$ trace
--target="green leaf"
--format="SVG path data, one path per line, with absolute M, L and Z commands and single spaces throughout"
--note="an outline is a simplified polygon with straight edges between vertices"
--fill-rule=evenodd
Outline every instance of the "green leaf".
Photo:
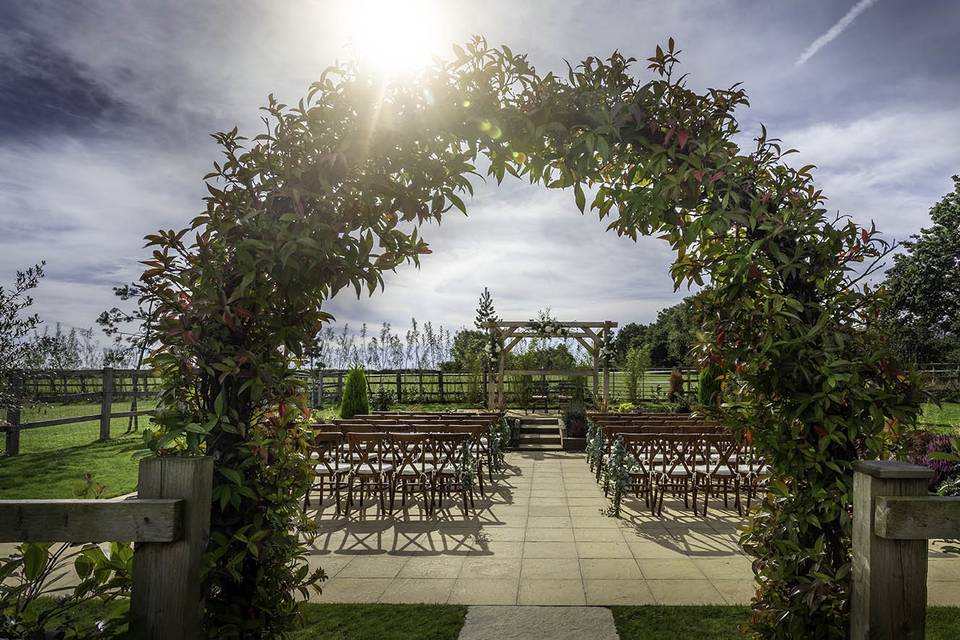
M 45 543 L 27 543 L 22 545 L 24 566 L 24 577 L 32 581 L 37 579 L 47 565 L 49 554 L 49 544 Z

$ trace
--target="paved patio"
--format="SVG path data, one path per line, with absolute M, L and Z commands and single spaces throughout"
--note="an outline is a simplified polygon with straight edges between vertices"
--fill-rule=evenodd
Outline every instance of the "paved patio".
M 314 542 L 311 563 L 324 569 L 330 578 L 315 602 L 459 603 L 477 605 L 532 605 L 747 604 L 754 591 L 750 560 L 738 549 L 736 528 L 740 520 L 734 511 L 712 501 L 708 518 L 694 516 L 679 502 L 666 499 L 663 518 L 652 517 L 641 501 L 626 500 L 622 520 L 602 515 L 609 504 L 580 454 L 532 452 L 508 454 L 509 470 L 487 488 L 487 499 L 477 499 L 475 513 L 465 518 L 458 502 L 429 520 L 413 502 L 393 518 L 381 518 L 374 505 L 345 519 L 336 517 L 330 499 L 316 513 L 320 534 Z M 931 551 L 929 563 L 930 605 L 960 605 L 960 560 Z

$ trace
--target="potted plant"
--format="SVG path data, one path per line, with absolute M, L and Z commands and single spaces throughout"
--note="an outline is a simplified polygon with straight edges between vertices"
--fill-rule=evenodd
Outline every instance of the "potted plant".
M 586 447 L 586 438 L 588 422 L 583 384 L 574 385 L 571 395 L 571 399 L 564 412 L 563 417 L 564 426 L 562 436 L 563 449 L 567 451 L 584 451 Z

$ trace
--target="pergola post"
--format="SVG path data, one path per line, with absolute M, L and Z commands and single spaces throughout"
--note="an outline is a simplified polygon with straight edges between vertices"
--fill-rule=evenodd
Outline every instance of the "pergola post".
M 603 410 L 607 409 L 609 405 L 610 379 L 609 363 L 604 359 L 603 368 Z M 601 335 L 603 341 L 609 341 L 611 333 L 610 323 L 608 320 L 604 325 L 603 333 Z M 598 353 L 600 350 L 598 347 Z
M 488 408 L 492 410 L 497 407 L 496 397 L 495 392 L 497 376 L 492 375 L 486 378 L 486 389 L 488 400 Z M 488 328 L 490 344 L 493 344 L 495 337 L 495 326 L 492 322 Z M 490 370 L 491 374 L 493 373 L 491 365 L 490 358 L 487 358 L 487 361 L 485 365 L 485 370 Z

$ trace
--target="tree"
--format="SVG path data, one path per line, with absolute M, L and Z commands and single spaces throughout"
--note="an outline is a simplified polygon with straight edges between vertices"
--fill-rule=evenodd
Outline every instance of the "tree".
M 489 336 L 485 331 L 465 329 L 461 329 L 454 335 L 450 354 L 452 358 L 442 368 L 449 371 L 482 371 L 485 357 L 484 346 Z
M 646 343 L 650 345 L 652 363 L 653 367 L 668 368 L 689 366 L 692 360 L 691 351 L 695 343 L 694 331 L 695 327 L 692 305 L 692 298 L 687 298 L 683 302 L 659 311 L 655 322 L 648 327 L 646 334 Z
M 894 256 L 894 264 L 887 272 L 884 287 L 889 292 L 884 312 L 888 333 L 901 357 L 910 362 L 945 362 L 960 363 L 960 176 L 953 176 L 954 190 L 946 195 L 930 209 L 931 225 L 902 243 L 905 252 Z
M 477 329 L 483 331 L 487 330 L 487 323 L 498 320 L 495 310 L 492 295 L 486 286 L 484 288 L 479 300 L 474 323 Z
M 626 383 L 628 400 L 632 403 L 637 403 L 640 399 L 642 394 L 639 388 L 645 373 L 651 367 L 650 347 L 645 345 L 643 346 L 634 346 L 629 349 L 626 356 L 625 369 L 627 377 Z
M 113 339 L 114 347 L 106 355 L 107 364 L 131 366 L 137 370 L 141 369 L 145 355 L 153 340 L 154 325 L 153 305 L 141 306 L 138 302 L 148 294 L 139 282 L 113 288 L 114 294 L 123 302 L 135 301 L 136 305 L 130 312 L 117 307 L 104 311 L 97 317 L 97 323 L 105 335 Z
M 712 408 L 716 407 L 722 400 L 722 386 L 719 377 L 720 372 L 714 364 L 709 364 L 699 372 L 697 394 L 698 404 L 703 407 Z
M 614 346 L 616 353 L 616 362 L 622 365 L 626 365 L 628 353 L 630 349 L 638 345 L 645 343 L 648 330 L 648 326 L 638 323 L 632 322 L 624 325 L 617 333 L 614 339 Z
M 40 323 L 39 315 L 26 313 L 34 302 L 30 292 L 36 288 L 44 275 L 43 269 L 45 261 L 18 272 L 11 288 L 0 286 L 0 408 L 7 411 L 20 409 L 25 398 L 23 388 L 18 379 L 27 362 L 34 356 L 36 346 L 28 338 Z

